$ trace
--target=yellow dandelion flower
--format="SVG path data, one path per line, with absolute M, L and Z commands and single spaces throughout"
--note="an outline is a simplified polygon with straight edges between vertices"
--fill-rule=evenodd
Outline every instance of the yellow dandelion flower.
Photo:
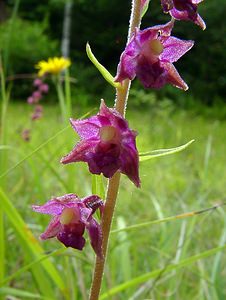
M 39 69 L 38 74 L 39 77 L 42 77 L 45 73 L 49 73 L 55 75 L 59 74 L 61 71 L 67 68 L 71 65 L 71 61 L 69 59 L 62 57 L 52 57 L 54 58 L 49 58 L 47 62 L 43 60 L 37 63 L 35 66 L 36 69 Z

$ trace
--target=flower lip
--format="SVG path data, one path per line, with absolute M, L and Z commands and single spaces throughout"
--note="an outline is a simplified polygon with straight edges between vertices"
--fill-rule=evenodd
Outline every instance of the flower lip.
M 80 219 L 79 212 L 74 208 L 68 208 L 66 207 L 62 212 L 62 214 L 60 216 L 60 222 L 62 225 L 66 225 L 72 223 L 78 223 L 79 219 Z
M 112 126 L 108 125 L 106 126 L 104 126 L 100 128 L 99 132 L 101 141 L 104 142 L 110 142 L 114 140 L 116 138 L 117 132 L 116 128 Z

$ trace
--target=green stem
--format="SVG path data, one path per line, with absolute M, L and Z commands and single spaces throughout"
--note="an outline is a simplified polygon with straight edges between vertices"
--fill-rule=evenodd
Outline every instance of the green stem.
M 0 59 L 0 68 L 1 90 L 1 99 L 2 97 L 1 105 L 1 109 L 0 130 L 0 144 L 5 146 L 6 142 L 6 117 L 8 102 L 8 97 L 6 93 L 5 78 L 2 63 L 1 56 Z M 0 210 L 0 240 L 1 238 L 0 247 L 0 280 L 1 282 L 4 278 L 5 272 L 5 240 L 4 219 L 4 215 L 2 210 Z M 7 166 L 7 152 L 5 151 L 1 151 L 0 156 L 0 168 L 3 173 L 6 170 Z M 0 179 L 0 186 L 4 188 L 5 182 L 5 178 Z
M 118 171 L 108 182 L 108 186 L 104 212 L 102 219 L 102 224 L 103 242 L 102 241 L 103 258 L 101 259 L 97 256 L 96 260 L 90 294 L 89 300 L 98 300 L 100 292 L 103 275 L 108 245 L 109 236 L 116 203 L 118 192 L 120 180 L 120 174 Z M 125 80 L 120 88 L 116 88 L 116 98 L 115 107 L 117 111 L 124 115 L 125 115 L 126 107 L 130 86 L 130 80 Z M 133 0 L 130 20 L 130 25 L 128 35 L 128 43 L 135 29 L 135 27 L 139 27 L 141 18 L 140 15 L 140 11 L 141 0 Z
M 67 112 L 65 103 L 65 99 L 63 91 L 61 82 L 60 81 L 59 77 L 56 77 L 54 81 L 56 88 L 57 93 L 60 106 L 62 116 L 64 124 L 66 122 L 67 116 Z
M 17 15 L 19 9 L 20 1 L 21 0 L 15 0 L 11 18 L 10 20 L 10 24 L 8 34 L 7 32 L 7 37 L 4 54 L 4 67 L 6 74 L 9 67 L 9 61 L 11 49 L 10 46 L 12 46 L 11 41 L 13 31 L 15 26 L 14 25 Z
M 65 94 L 66 102 L 67 116 L 68 118 L 72 116 L 72 108 L 71 97 L 70 80 L 70 76 L 69 69 L 66 69 L 65 72 Z

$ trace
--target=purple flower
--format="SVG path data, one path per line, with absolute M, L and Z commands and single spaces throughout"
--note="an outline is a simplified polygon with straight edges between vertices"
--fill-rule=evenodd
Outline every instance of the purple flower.
M 34 99 L 33 102 L 34 103 L 40 102 L 39 101 L 42 97 L 42 96 L 41 92 L 37 91 L 34 91 L 31 97 Z
M 42 83 L 39 87 L 39 91 L 44 93 L 48 93 L 49 89 L 49 88 L 48 84 L 43 83 L 43 85 Z
M 42 80 L 38 78 L 37 78 L 33 81 L 33 85 L 36 87 L 38 87 L 42 84 L 43 84 Z
M 29 142 L 31 137 L 31 134 L 30 129 L 25 129 L 23 130 L 21 135 L 24 141 Z
M 146 88 L 160 88 L 168 83 L 185 90 L 189 89 L 187 85 L 180 76 L 173 64 L 175 62 L 189 50 L 190 50 L 193 45 L 193 41 L 186 41 L 170 36 L 174 23 L 172 20 L 166 24 L 152 27 L 142 30 L 136 29 L 135 33 L 122 54 L 120 60 L 115 81 L 117 82 L 121 82 L 126 79 L 133 80 L 136 75 Z
M 65 164 L 82 161 L 87 162 L 91 173 L 95 174 L 99 174 L 103 173 L 104 177 L 111 178 L 117 170 L 127 175 L 138 188 L 140 185 L 140 181 L 138 171 L 138 162 L 139 164 L 138 153 L 136 147 L 135 139 L 137 134 L 134 130 L 129 129 L 127 121 L 114 109 L 108 108 L 102 99 L 99 113 L 95 116 L 84 120 L 70 120 L 73 128 L 80 136 L 81 140 L 68 155 L 62 158 L 61 162 Z
M 27 103 L 30 104 L 34 104 L 35 100 L 32 96 L 29 96 L 27 99 Z
M 204 0 L 161 0 L 161 4 L 164 12 L 167 13 L 169 12 L 171 16 L 178 20 L 189 20 L 193 22 L 198 25 L 204 30 L 206 27 L 205 23 L 201 17 L 197 12 L 197 8 L 199 3 L 203 1 Z
M 43 114 L 43 107 L 40 105 L 36 105 L 33 113 L 31 117 L 31 119 L 34 120 L 32 121 L 37 120 L 41 118 Z
M 93 215 L 98 208 L 103 212 L 103 201 L 98 196 L 94 195 L 81 199 L 76 194 L 66 194 L 64 196 L 53 198 L 45 204 L 41 206 L 32 205 L 32 209 L 37 212 L 45 214 L 49 214 L 53 216 L 45 232 L 41 234 L 40 238 L 44 240 L 55 237 L 67 247 L 71 247 L 80 250 L 82 250 L 85 245 L 85 240 L 83 236 L 86 228 L 88 232 L 91 244 L 96 254 L 100 257 L 102 257 L 102 234 L 101 227 L 93 217 Z

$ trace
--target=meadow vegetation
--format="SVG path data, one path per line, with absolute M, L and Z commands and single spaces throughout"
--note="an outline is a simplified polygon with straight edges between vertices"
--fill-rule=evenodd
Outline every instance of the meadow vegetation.
M 122 283 L 126 283 L 144 274 L 162 268 L 161 273 L 147 279 L 142 284 L 138 282 L 118 292 L 115 299 L 223 299 L 226 294 L 224 282 L 225 256 L 220 252 L 202 260 L 198 260 L 179 270 L 163 271 L 171 264 L 180 264 L 183 260 L 224 244 L 225 240 L 225 214 L 223 206 L 189 218 L 176 219 L 160 224 L 154 224 L 125 231 L 113 232 L 128 226 L 160 219 L 192 211 L 197 211 L 225 203 L 225 148 L 223 142 L 226 126 L 226 122 L 217 118 L 215 114 L 207 117 L 191 110 L 177 109 L 172 104 L 167 107 L 154 108 L 150 106 L 144 110 L 128 109 L 128 119 L 131 127 L 141 132 L 137 141 L 139 151 L 148 151 L 161 148 L 167 148 L 185 143 L 189 140 L 195 139 L 194 143 L 186 150 L 168 157 L 158 158 L 141 163 L 142 190 L 136 189 L 123 175 L 116 215 L 111 236 L 110 251 L 104 283 L 103 295 L 112 288 Z M 30 142 L 25 142 L 21 137 L 21 131 L 25 126 L 30 113 L 29 106 L 13 102 L 9 107 L 8 121 L 8 146 L 9 163 L 8 168 L 12 167 L 35 150 L 34 154 L 14 168 L 6 177 L 7 195 L 37 238 L 47 225 L 48 218 L 31 212 L 31 205 L 43 203 L 52 196 L 61 195 L 73 191 L 75 187 L 78 194 L 83 197 L 91 193 L 91 180 L 86 167 L 81 164 L 76 169 L 74 165 L 62 166 L 58 161 L 79 139 L 69 127 L 39 150 L 35 149 L 64 128 L 59 115 L 59 108 L 54 105 L 45 105 L 45 117 L 35 124 Z M 92 263 L 94 256 L 88 244 L 84 253 L 68 249 L 59 255 L 52 256 L 52 261 L 60 273 L 67 287 L 75 297 L 74 299 L 85 299 L 91 278 Z M 7 274 L 11 275 L 30 262 L 26 252 L 12 227 L 10 220 L 6 217 L 6 234 Z M 8 282 L 10 287 L 38 295 L 36 283 L 32 278 L 29 268 Z M 61 247 L 56 240 L 41 243 L 46 253 L 52 253 Z M 97 107 L 88 107 L 84 110 L 74 106 L 74 117 L 82 116 L 87 111 L 97 110 Z M 66 272 L 61 272 L 66 268 L 70 269 Z M 21 295 L 21 300 L 26 297 Z M 108 295 L 106 299 L 112 299 Z
M 131 2 L 99 0 L 91 4 L 88 0 L 70 1 L 72 15 L 70 45 L 71 66 L 69 70 L 60 70 L 42 78 L 46 90 L 37 100 L 33 96 L 41 84 L 34 86 L 37 75 L 34 66 L 38 61 L 61 55 L 60 44 L 62 36 L 63 10 L 66 2 L 62 0 L 34 1 L 1 1 L 0 18 L 0 75 L 1 79 L 0 126 L 0 300 L 36 299 L 51 300 L 88 300 L 95 258 L 95 254 L 88 241 L 83 251 L 63 247 L 56 238 L 40 242 L 39 237 L 49 222 L 50 216 L 34 213 L 31 205 L 41 205 L 54 196 L 75 193 L 82 198 L 95 193 L 104 200 L 108 181 L 104 176 L 90 174 L 85 163 L 62 165 L 59 160 L 79 141 L 79 137 L 72 129 L 68 120 L 69 116 L 76 119 L 94 115 L 99 111 L 100 98 L 104 98 L 108 107 L 113 107 L 115 93 L 111 86 L 107 84 L 87 58 L 84 46 L 88 40 L 98 59 L 113 75 L 125 44 Z M 173 33 L 180 38 L 197 40 L 195 46 L 176 67 L 191 89 L 186 93 L 169 85 L 158 91 L 144 89 L 138 81 L 134 79 L 128 102 L 126 115 L 130 128 L 138 131 L 137 144 L 139 153 L 181 146 L 194 139 L 185 150 L 168 156 L 149 159 L 140 162 L 141 189 L 137 189 L 126 176 L 122 175 L 115 215 L 110 235 L 110 240 L 100 300 L 221 300 L 226 299 L 225 275 L 226 271 L 226 244 L 225 191 L 226 165 L 225 146 L 226 118 L 225 95 L 225 61 L 224 18 L 225 0 L 213 1 L 205 0 L 199 11 L 208 25 L 205 32 L 190 22 L 180 22 Z M 169 21 L 169 16 L 162 14 L 160 2 L 153 2 L 142 23 L 143 28 Z M 31 122 L 32 106 L 40 109 L 39 104 L 43 105 L 39 116 Z M 30 135 L 26 141 L 21 132 L 30 129 Z M 101 222 L 101 216 L 97 211 L 94 217 Z M 30 94 L 31 106 L 26 101 Z M 111 85 L 116 88 L 113 76 Z

